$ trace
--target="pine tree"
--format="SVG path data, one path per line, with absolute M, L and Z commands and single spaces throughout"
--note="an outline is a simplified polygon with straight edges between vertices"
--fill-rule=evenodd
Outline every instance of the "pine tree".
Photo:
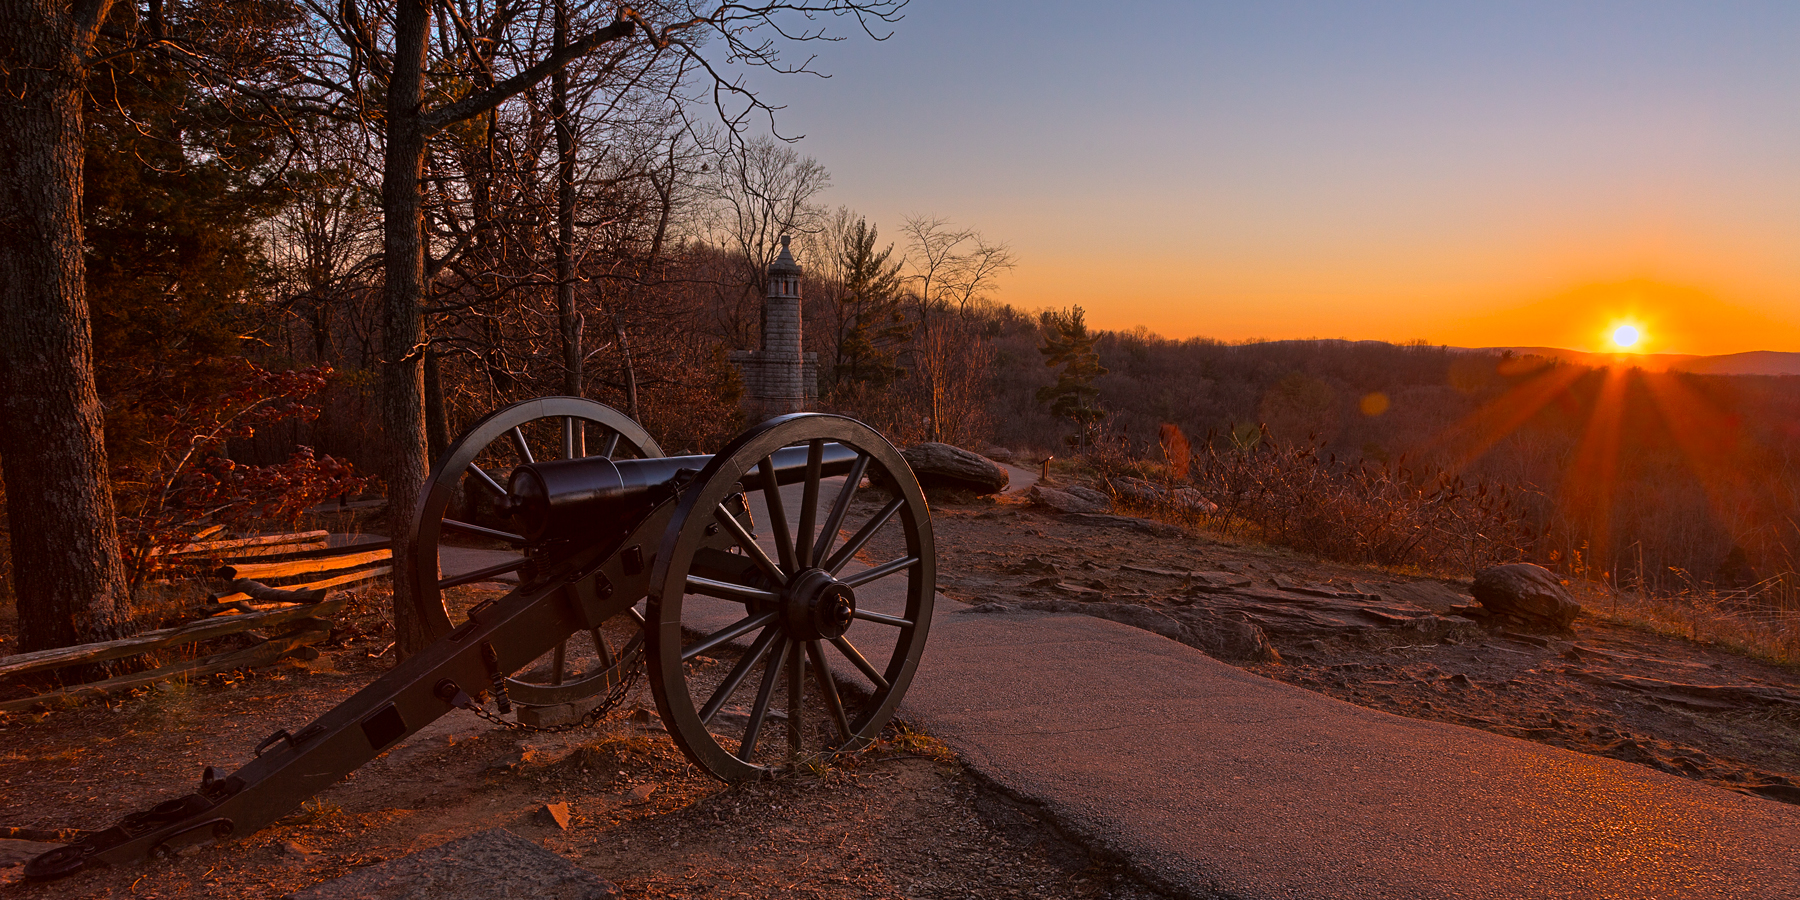
M 898 350 L 910 337 L 914 328 L 904 315 L 900 299 L 900 262 L 889 264 L 893 244 L 877 253 L 878 230 L 859 218 L 853 227 L 846 230 L 838 250 L 840 270 L 844 273 L 843 291 L 838 300 L 845 309 L 849 327 L 840 342 L 834 376 L 839 390 L 854 390 L 863 386 L 880 390 L 907 376 L 907 371 L 897 363 Z
M 1061 369 L 1055 383 L 1038 391 L 1037 398 L 1040 403 L 1047 403 L 1052 416 L 1070 420 L 1078 430 L 1069 440 L 1078 449 L 1086 449 L 1092 432 L 1105 415 L 1098 405 L 1099 389 L 1094 385 L 1097 378 L 1109 371 L 1102 366 L 1094 346 L 1098 335 L 1088 333 L 1084 311 L 1079 305 L 1063 311 L 1048 310 L 1040 314 L 1039 322 L 1044 342 L 1038 349 L 1048 367 Z

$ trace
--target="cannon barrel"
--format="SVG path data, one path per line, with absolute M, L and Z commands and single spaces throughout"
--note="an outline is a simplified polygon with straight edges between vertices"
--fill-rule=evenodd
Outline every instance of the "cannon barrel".
M 627 526 L 668 496 L 681 479 L 699 471 L 713 458 L 709 454 L 614 461 L 601 457 L 535 462 L 514 468 L 508 487 L 507 509 L 530 542 L 569 537 Z M 807 477 L 809 447 L 797 446 L 776 450 L 770 458 L 778 485 L 799 483 Z M 821 478 L 847 474 L 857 451 L 836 442 L 823 443 L 821 455 Z

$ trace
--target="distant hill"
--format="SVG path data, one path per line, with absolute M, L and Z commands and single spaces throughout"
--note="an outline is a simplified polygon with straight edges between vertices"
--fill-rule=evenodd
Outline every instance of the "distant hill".
M 1536 356 L 1589 366 L 1603 366 L 1622 361 L 1649 371 L 1679 371 L 1703 374 L 1736 375 L 1800 375 L 1800 352 L 1757 351 L 1715 356 L 1703 356 L 1687 354 L 1625 354 L 1595 353 L 1544 347 L 1491 347 L 1476 349 L 1480 352 L 1501 352 L 1509 350 L 1520 356 Z
M 1751 351 L 1742 353 L 1697 358 L 1690 362 L 1673 367 L 1679 371 L 1709 374 L 1761 375 L 1800 375 L 1800 353 L 1769 351 Z

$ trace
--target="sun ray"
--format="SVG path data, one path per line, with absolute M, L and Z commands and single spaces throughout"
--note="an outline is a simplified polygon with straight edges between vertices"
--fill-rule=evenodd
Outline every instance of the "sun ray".
M 1450 471 L 1462 471 L 1508 435 L 1516 430 L 1544 407 L 1561 396 L 1589 370 L 1583 367 L 1563 365 L 1547 368 L 1534 378 L 1519 385 L 1449 427 L 1432 445 L 1431 449 L 1448 448 L 1451 456 Z
M 1610 556 L 1612 519 L 1621 449 L 1627 381 L 1633 371 L 1619 366 L 1607 368 L 1600 390 L 1561 487 L 1564 508 L 1579 521 L 1585 519 L 1590 558 L 1603 565 Z
M 1649 393 L 1671 435 L 1706 494 L 1716 520 L 1728 524 L 1742 508 L 1744 499 L 1753 495 L 1742 474 L 1744 470 L 1733 457 L 1741 437 L 1741 423 L 1700 393 L 1680 374 L 1669 373 L 1646 377 Z

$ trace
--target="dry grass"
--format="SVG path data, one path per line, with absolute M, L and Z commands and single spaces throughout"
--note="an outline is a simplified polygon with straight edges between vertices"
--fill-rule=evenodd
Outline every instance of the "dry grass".
M 1146 460 L 1104 448 L 1085 460 L 1056 461 L 1060 471 L 1140 478 L 1171 489 L 1194 487 L 1218 508 L 1202 512 L 1167 493 L 1153 504 L 1120 495 L 1119 503 L 1159 519 L 1200 529 L 1217 536 L 1287 547 L 1315 557 L 1418 574 L 1453 574 L 1464 577 L 1486 566 L 1528 560 L 1542 532 L 1530 524 L 1519 489 L 1406 468 L 1404 464 L 1340 463 L 1309 446 L 1276 444 L 1263 432 L 1220 449 L 1215 441 L 1198 456 L 1181 459 L 1179 431 L 1164 436 L 1165 461 Z M 1608 622 L 1719 646 L 1744 655 L 1784 665 L 1800 665 L 1800 578 L 1785 573 L 1742 590 L 1721 590 L 1683 576 L 1678 592 L 1648 590 L 1640 578 L 1634 591 L 1586 569 L 1579 554 L 1548 562 L 1566 576 L 1589 614 Z
M 1200 456 L 1157 462 L 1096 454 L 1091 463 L 1102 475 L 1138 477 L 1174 489 L 1193 487 L 1217 507 L 1207 511 L 1182 502 L 1171 493 L 1158 502 L 1132 504 L 1158 517 L 1196 526 L 1223 537 L 1238 537 L 1291 548 L 1316 557 L 1355 564 L 1410 568 L 1422 571 L 1466 573 L 1485 566 L 1527 558 L 1534 536 L 1513 489 L 1436 472 L 1409 470 L 1402 461 L 1390 465 L 1364 461 L 1345 464 L 1309 445 L 1281 445 L 1262 435 L 1260 439 L 1220 449 L 1212 441 Z M 1167 441 L 1164 446 L 1183 446 L 1186 441 Z
M 1800 607 L 1745 592 L 1690 591 L 1670 596 L 1649 595 L 1613 587 L 1601 582 L 1571 580 L 1570 585 L 1587 614 L 1599 619 L 1655 633 L 1719 646 L 1740 654 L 1788 666 L 1800 666 Z

